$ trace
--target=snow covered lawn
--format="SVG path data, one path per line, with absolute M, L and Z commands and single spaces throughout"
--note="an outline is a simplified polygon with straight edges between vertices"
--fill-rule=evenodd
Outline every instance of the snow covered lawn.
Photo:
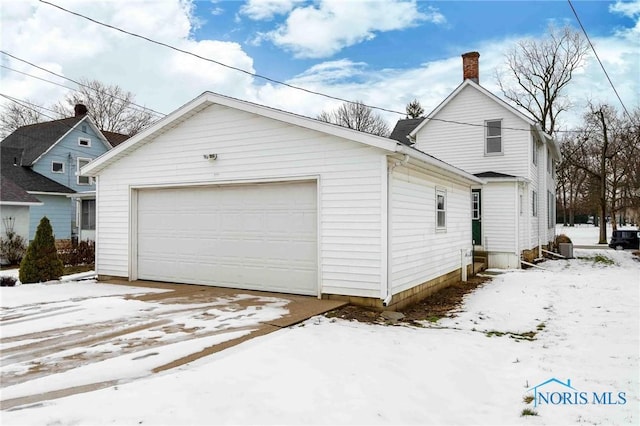
M 506 272 L 467 296 L 460 315 L 420 327 L 371 325 L 317 316 L 297 326 L 260 337 L 187 365 L 121 385 L 1 412 L 0 420 L 3 425 L 24 424 L 149 424 L 176 425 L 199 424 L 522 424 L 541 425 L 570 424 L 639 424 L 640 264 L 630 253 L 610 250 L 574 250 L 581 259 L 549 261 L 542 265 L 549 271 L 534 270 Z M 555 405 L 539 399 L 527 405 L 522 398 L 534 394 L 533 387 L 554 378 L 563 383 L 570 381 L 569 403 Z M 556 382 L 537 388 L 538 394 L 568 391 Z M 52 375 L 50 380 L 65 383 L 73 372 Z M 537 416 L 520 417 L 525 407 L 535 411 Z M 588 404 L 578 397 L 584 391 Z M 12 389 L 2 388 L 2 398 Z M 113 367 L 127 368 L 126 362 Z
M 588 224 L 579 224 L 572 227 L 566 227 L 560 224 L 556 226 L 556 235 L 564 234 L 570 237 L 574 245 L 584 245 L 589 246 L 598 245 L 599 233 L 599 228 Z M 612 230 L 610 223 L 607 227 L 607 243 L 611 242 Z M 631 229 L 635 230 L 639 228 L 632 226 L 619 226 L 618 230 Z M 608 246 L 604 245 L 602 246 L 605 248 Z

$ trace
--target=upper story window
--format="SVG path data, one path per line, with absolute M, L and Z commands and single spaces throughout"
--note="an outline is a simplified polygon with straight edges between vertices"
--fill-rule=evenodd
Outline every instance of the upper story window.
M 77 161 L 77 184 L 80 185 L 89 185 L 93 182 L 91 182 L 91 178 L 88 176 L 81 176 L 80 173 L 81 168 L 90 163 L 92 159 L 84 158 L 78 158 Z
M 78 145 L 81 146 L 86 147 L 90 147 L 91 145 L 91 139 L 85 137 L 81 137 L 79 138 L 78 139 Z
M 485 154 L 501 154 L 503 151 L 502 145 L 501 130 L 501 120 L 494 120 L 485 122 L 486 131 L 486 135 Z
M 64 162 L 62 162 L 52 161 L 51 171 L 54 173 L 65 173 Z
M 436 225 L 437 229 L 446 229 L 446 191 L 438 189 L 436 192 Z
M 534 165 L 537 165 L 538 163 L 538 148 L 536 140 L 532 138 L 532 160 Z
M 547 172 L 550 173 L 551 173 L 552 169 L 552 158 L 549 149 L 547 149 Z

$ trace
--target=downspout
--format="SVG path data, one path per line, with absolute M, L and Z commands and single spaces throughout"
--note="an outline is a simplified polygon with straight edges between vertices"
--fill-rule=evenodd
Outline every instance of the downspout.
M 392 231 L 392 205 L 391 201 L 392 197 L 391 190 L 392 175 L 395 168 L 399 166 L 404 166 L 408 164 L 410 158 L 408 154 L 404 154 L 403 159 L 390 164 L 388 162 L 387 175 L 387 284 L 386 293 L 382 303 L 385 307 L 390 305 L 392 298 L 392 287 L 391 289 L 392 281 L 392 237 L 391 239 Z
M 515 254 L 518 261 L 518 267 L 521 267 L 519 262 L 520 258 L 519 241 L 520 219 L 520 202 L 519 189 L 520 183 L 517 179 L 514 183 L 515 191 L 515 250 Z

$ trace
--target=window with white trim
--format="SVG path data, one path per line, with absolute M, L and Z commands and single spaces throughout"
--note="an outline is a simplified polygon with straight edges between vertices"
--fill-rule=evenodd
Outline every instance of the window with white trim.
M 551 157 L 549 149 L 547 149 L 547 172 L 550 173 L 551 173 L 552 167 L 552 157 Z
M 536 191 L 532 191 L 532 216 L 536 217 L 537 215 L 537 195 Z
M 64 162 L 52 161 L 51 170 L 54 173 L 65 173 Z
M 95 230 L 96 218 L 96 199 L 88 200 L 82 200 L 81 205 L 81 229 L 86 230 Z
M 479 220 L 480 218 L 480 193 L 478 192 L 472 192 L 472 219 L 475 220 Z
M 77 178 L 77 184 L 80 185 L 91 185 L 91 178 L 88 176 L 84 176 L 80 175 L 80 171 L 82 167 L 83 167 L 91 162 L 91 159 L 87 158 L 77 158 L 77 172 L 76 170 Z
M 86 147 L 90 147 L 91 145 L 91 139 L 84 137 L 79 137 L 78 140 L 78 145 L 81 146 Z
M 500 154 L 504 151 L 502 149 L 501 124 L 501 120 L 493 120 L 485 122 L 486 133 L 485 154 Z
M 538 151 L 536 139 L 532 138 L 532 160 L 534 165 L 537 165 L 538 163 Z
M 436 189 L 436 229 L 446 229 L 446 191 L 441 189 Z

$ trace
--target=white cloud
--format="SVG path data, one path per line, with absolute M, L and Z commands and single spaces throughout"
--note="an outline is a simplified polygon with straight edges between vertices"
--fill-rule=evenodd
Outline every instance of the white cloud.
M 245 74 L 200 60 L 100 26 L 86 20 L 34 1 L 9 1 L 2 4 L 2 49 L 14 55 L 76 80 L 83 78 L 96 79 L 108 84 L 116 84 L 136 95 L 137 102 L 163 112 L 169 112 L 206 90 L 215 91 L 233 96 L 244 97 L 254 80 Z M 254 73 L 253 61 L 238 43 L 208 40 L 194 41 L 189 37 L 198 21 L 192 14 L 192 3 L 182 0 L 161 0 L 129 2 L 125 8 L 112 1 L 60 0 L 57 4 L 104 22 Z M 68 90 L 3 69 L 2 92 L 20 99 L 29 98 L 50 106 L 65 95 Z M 75 87 L 74 83 L 48 75 L 2 54 L 3 65 Z
M 431 7 L 428 14 L 420 12 L 415 1 L 393 0 L 374 2 L 331 0 L 323 0 L 318 4 L 293 9 L 284 23 L 266 35 L 274 44 L 291 51 L 299 58 L 318 58 L 329 57 L 344 48 L 374 38 L 377 32 L 398 30 L 414 26 L 422 21 L 443 22 L 444 17 Z
M 240 8 L 240 13 L 254 20 L 271 20 L 276 15 L 281 15 L 289 12 L 299 3 L 303 2 L 305 0 L 250 0 Z
M 313 117 L 323 110 L 336 107 L 340 102 L 272 83 L 107 29 L 34 1 L 3 2 L 1 29 L 3 50 L 74 79 L 85 77 L 117 85 L 136 94 L 138 103 L 168 113 L 207 90 Z M 309 89 L 402 112 L 409 101 L 417 97 L 427 112 L 433 110 L 462 80 L 461 53 L 472 50 L 480 51 L 480 82 L 493 93 L 500 94 L 492 73 L 503 61 L 503 52 L 515 42 L 514 38 L 501 39 L 455 48 L 454 55 L 408 69 L 380 69 L 345 58 L 316 63 L 286 82 Z M 119 24 L 128 29 L 253 73 L 254 61 L 238 43 L 214 40 L 192 40 L 193 20 L 189 3 L 184 0 L 156 0 L 148 2 L 130 2 L 126 11 L 116 2 L 108 1 L 87 3 L 80 0 L 64 0 L 63 6 L 107 22 Z M 639 106 L 638 55 L 640 38 L 631 37 L 627 34 L 615 33 L 610 36 L 592 39 L 628 109 Z M 578 122 L 585 100 L 604 101 L 619 105 L 598 64 L 590 58 L 581 72 L 576 74 L 569 93 L 577 108 L 561 118 L 570 124 Z M 2 69 L 2 92 L 20 99 L 30 99 L 46 105 L 56 102 L 66 93 L 66 89 Z M 74 85 L 0 54 L 3 65 L 67 85 Z M 376 32 L 367 26 L 376 12 L 367 10 L 364 4 L 358 12 L 366 17 L 352 25 Z M 392 126 L 401 115 L 383 113 Z M 397 18 L 390 23 L 379 22 L 377 28 L 390 28 Z

